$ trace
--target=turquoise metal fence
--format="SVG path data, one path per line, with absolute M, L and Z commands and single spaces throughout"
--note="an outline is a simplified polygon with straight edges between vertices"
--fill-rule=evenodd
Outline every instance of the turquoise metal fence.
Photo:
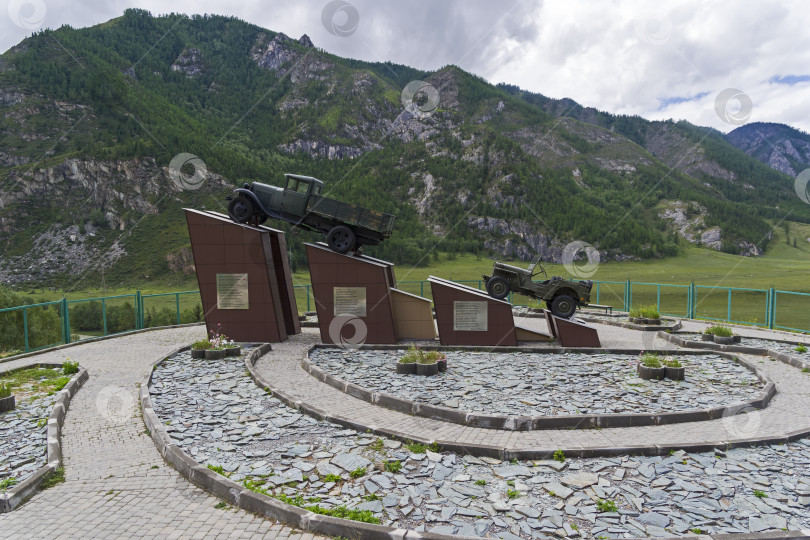
M 137 291 L 131 294 L 76 300 L 60 300 L 0 309 L 0 352 L 18 351 L 29 352 L 72 341 L 75 336 L 79 340 L 157 326 L 176 325 L 204 320 L 198 290 L 144 295 Z M 801 332 L 810 332 L 810 293 L 765 289 L 667 284 L 628 281 L 623 282 L 611 281 L 595 281 L 591 297 L 592 303 L 611 306 L 619 312 L 643 305 L 655 305 L 662 315 L 714 321 L 722 321 Z M 400 281 L 397 288 L 427 298 L 432 298 L 429 281 Z M 295 290 L 299 309 L 305 305 L 308 312 L 314 308 L 311 285 L 296 285 Z M 529 305 L 529 298 L 510 295 L 507 300 L 518 306 Z M 481 290 L 485 289 L 483 280 L 455 280 Z M 183 309 L 184 301 L 193 303 L 190 308 Z

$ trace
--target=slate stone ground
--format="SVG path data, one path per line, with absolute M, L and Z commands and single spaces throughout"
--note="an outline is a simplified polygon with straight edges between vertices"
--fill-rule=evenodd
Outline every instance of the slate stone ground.
M 312 540 L 314 536 L 234 508 L 216 509 L 219 499 L 190 484 L 163 461 L 145 430 L 137 404 L 137 384 L 144 380 L 154 362 L 179 347 L 205 336 L 202 326 L 141 333 L 40 354 L 34 359 L 44 362 L 61 362 L 68 358 L 89 369 L 90 378 L 72 400 L 62 433 L 66 482 L 39 493 L 17 510 L 0 516 L 0 536 L 5 539 L 22 538 L 240 538 L 247 537 Z M 4 364 L 7 368 L 30 363 L 32 358 Z

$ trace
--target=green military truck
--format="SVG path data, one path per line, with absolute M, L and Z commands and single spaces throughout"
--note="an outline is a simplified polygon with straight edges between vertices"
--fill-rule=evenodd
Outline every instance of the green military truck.
M 237 223 L 258 225 L 269 218 L 279 219 L 302 229 L 325 233 L 328 246 L 337 253 L 355 251 L 364 245 L 376 245 L 391 235 L 395 216 L 349 204 L 322 196 L 323 182 L 313 177 L 285 173 L 286 183 L 285 188 L 254 182 L 234 191 L 234 196 L 229 198 L 228 213 L 230 218 Z
M 527 269 L 516 267 L 497 261 L 493 265 L 492 276 L 487 275 L 483 276 L 488 294 L 497 299 L 506 298 L 510 292 L 527 296 L 546 302 L 548 308 L 554 315 L 564 318 L 571 318 L 579 305 L 586 306 L 590 303 L 591 281 L 575 281 L 556 276 L 541 282 L 532 281 L 534 276 L 541 273 L 547 278 L 545 270 L 539 262 L 539 257 L 535 257 Z

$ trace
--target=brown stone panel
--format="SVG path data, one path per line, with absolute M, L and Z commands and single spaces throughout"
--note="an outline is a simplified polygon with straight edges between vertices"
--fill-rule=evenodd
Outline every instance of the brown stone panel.
M 558 340 L 563 347 L 601 347 L 597 330 L 593 327 L 582 322 L 572 319 L 565 319 L 551 315 L 554 319 L 558 334 Z
M 352 344 L 355 330 L 366 336 L 361 342 L 372 344 L 394 344 L 398 341 L 392 300 L 390 290 L 390 277 L 393 273 L 390 263 L 335 253 L 322 244 L 305 244 L 322 342 L 333 343 L 341 339 Z M 366 296 L 366 316 L 359 316 L 338 320 L 333 327 L 334 313 L 334 287 L 364 287 Z
M 510 304 L 506 302 L 492 298 L 484 292 L 470 287 L 430 275 L 429 280 L 431 286 L 440 341 L 442 345 L 499 346 L 517 346 L 517 338 Z M 454 305 L 455 301 L 487 301 L 487 331 L 460 331 L 454 330 Z
M 242 342 L 280 342 L 286 340 L 290 333 L 286 320 L 294 316 L 297 323 L 297 308 L 294 299 L 286 254 L 286 250 L 273 254 L 272 243 L 284 240 L 282 232 L 233 223 L 227 216 L 217 213 L 185 209 L 194 260 L 207 327 L 209 333 L 221 325 L 221 331 L 234 340 Z M 248 309 L 217 309 L 216 275 L 222 273 L 248 273 Z M 276 261 L 280 255 L 286 261 Z
M 397 332 L 399 339 L 409 339 L 432 340 L 436 338 L 436 333 L 430 300 L 419 296 L 395 289 L 391 289 Z

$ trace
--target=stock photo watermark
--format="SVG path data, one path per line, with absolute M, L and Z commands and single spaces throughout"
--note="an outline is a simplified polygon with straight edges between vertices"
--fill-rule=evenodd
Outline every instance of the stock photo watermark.
M 334 317 L 330 323 L 328 331 L 331 341 L 336 345 L 344 349 L 357 349 L 365 343 L 368 335 L 368 328 L 365 322 L 355 315 L 347 314 L 341 314 Z
M 717 94 L 715 101 L 715 111 L 719 118 L 725 122 L 732 125 L 739 126 L 745 124 L 750 117 L 753 109 L 753 103 L 751 98 L 744 92 L 735 88 L 728 88 Z
M 635 33 L 640 40 L 648 44 L 655 45 L 660 45 L 668 41 L 671 35 L 672 29 L 672 24 L 669 18 L 665 16 L 652 16 L 648 17 L 635 19 Z
M 796 178 L 794 182 L 794 188 L 797 195 L 805 204 L 810 204 L 810 192 L 808 192 L 808 185 L 810 182 L 810 168 L 809 168 L 802 171 Z
M 121 424 L 126 422 L 134 415 L 134 405 L 135 401 L 130 391 L 122 387 L 116 386 L 107 386 L 100 391 L 96 399 L 96 408 L 102 417 L 115 424 Z
M 440 102 L 440 94 L 439 90 L 429 83 L 421 80 L 415 80 L 408 83 L 401 92 L 401 100 L 403 107 L 418 116 L 428 116 L 436 110 Z
M 174 183 L 179 189 L 191 191 L 201 188 L 205 181 L 208 173 L 207 168 L 203 160 L 193 154 L 187 153 L 179 153 L 171 161 L 169 165 L 169 176 Z
M 329 33 L 339 37 L 348 37 L 355 33 L 359 25 L 360 17 L 358 10 L 351 4 L 343 0 L 333 0 L 327 4 L 322 11 L 321 16 L 321 20 L 324 27 Z
M 36 30 L 42 27 L 47 13 L 47 8 L 45 3 L 41 0 L 11 0 L 8 6 L 8 13 L 10 18 L 14 24 L 21 28 L 29 30 Z
M 567 272 L 572 275 L 581 278 L 590 278 L 596 273 L 601 261 L 601 257 L 599 251 L 591 245 L 582 241 L 574 241 L 564 247 L 562 255 L 562 263 Z M 579 263 L 584 258 L 585 262 Z

